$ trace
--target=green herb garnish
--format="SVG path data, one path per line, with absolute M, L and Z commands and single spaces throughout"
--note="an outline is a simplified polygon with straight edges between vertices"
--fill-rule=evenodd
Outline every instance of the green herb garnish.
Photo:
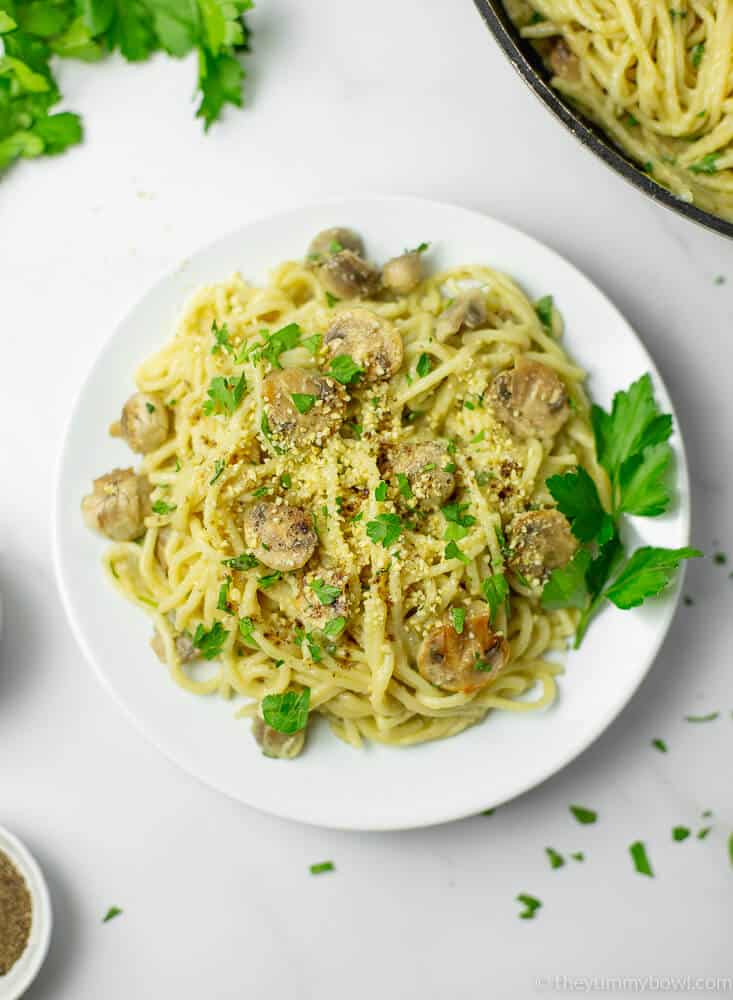
M 218 597 L 217 606 L 217 610 L 227 613 L 230 613 L 229 604 L 229 592 L 231 584 L 231 578 L 227 578 L 220 587 Z
M 380 481 L 374 492 L 374 496 L 376 500 L 382 502 L 387 499 L 388 489 L 388 484 L 384 481 Z
M 522 893 L 515 898 L 526 908 L 519 913 L 520 919 L 534 919 L 536 915 L 536 911 L 543 905 L 540 900 L 528 894 Z
M 253 635 L 253 631 L 255 624 L 251 617 L 244 617 L 239 619 L 238 627 L 243 642 L 248 646 L 255 648 L 259 648 L 258 644 Z
M 647 855 L 645 846 L 643 842 L 637 841 L 630 845 L 629 849 L 636 871 L 640 874 L 653 877 L 653 871 Z
M 214 473 L 213 477 L 209 481 L 209 485 L 213 485 L 219 478 L 222 474 L 226 466 L 226 461 L 224 460 L 217 459 L 214 464 Z
M 102 922 L 106 923 L 122 914 L 123 910 L 116 906 L 111 906 L 103 917 Z
M 219 655 L 224 645 L 229 634 L 223 627 L 222 623 L 217 621 L 210 630 L 205 630 L 202 624 L 198 625 L 193 636 L 193 644 L 201 653 L 204 658 L 208 660 L 213 660 Z
M 163 516 L 167 515 L 173 512 L 177 509 L 177 505 L 168 503 L 160 498 L 152 504 L 152 511 L 156 514 Z
M 707 154 L 697 163 L 690 165 L 688 169 L 695 174 L 700 174 L 711 175 L 717 173 L 717 161 L 720 155 L 720 152 L 712 152 Z
M 577 805 L 570 805 L 569 809 L 571 813 L 578 822 L 584 825 L 594 824 L 597 820 L 599 814 L 594 810 Z
M 691 62 L 694 68 L 699 68 L 701 62 L 705 52 L 705 43 L 701 42 L 696 44 L 691 51 L 690 56 Z
M 224 323 L 220 328 L 215 319 L 212 324 L 212 333 L 215 339 L 215 343 L 211 350 L 211 354 L 215 354 L 223 350 L 229 353 L 235 353 L 234 349 L 230 342 L 228 327 Z
M 327 622 L 322 631 L 325 637 L 332 640 L 337 638 L 341 635 L 346 624 L 346 618 L 342 616 L 339 616 Z
M 692 834 L 689 828 L 682 826 L 675 826 L 672 831 L 672 839 L 676 842 L 682 842 Z
M 339 302 L 342 301 L 341 300 L 326 290 L 326 298 L 328 307 L 331 308 Z
M 366 532 L 371 541 L 376 544 L 380 544 L 385 548 L 390 547 L 400 536 L 404 526 L 397 514 L 389 513 L 378 514 L 375 520 L 366 523 Z
M 310 865 L 309 869 L 311 876 L 334 871 L 335 869 L 334 863 L 330 861 L 324 861 L 326 862 L 317 863 Z
M 498 611 L 501 607 L 509 599 L 509 586 L 505 576 L 502 572 L 497 572 L 483 580 L 481 586 L 482 592 L 490 608 L 490 621 L 493 626 Z
M 282 571 L 276 570 L 271 573 L 260 577 L 259 577 L 258 581 L 260 589 L 267 590 L 282 578 Z
M 704 723 L 717 720 L 720 716 L 720 711 L 714 711 L 705 715 L 685 715 L 685 721 L 692 723 Z
M 552 869 L 556 869 L 564 866 L 565 860 L 561 854 L 551 847 L 546 847 L 545 850 Z
M 266 695 L 262 701 L 262 712 L 264 720 L 272 729 L 285 734 L 291 734 L 303 729 L 307 725 L 310 702 L 310 689 L 306 687 L 299 691 L 290 690 L 280 694 Z
M 463 634 L 464 626 L 466 615 L 466 609 L 462 607 L 453 607 L 450 611 L 450 615 L 453 627 L 457 634 Z
M 535 311 L 541 323 L 549 333 L 552 329 L 553 309 L 553 295 L 546 295 L 538 300 L 535 304 Z
M 413 495 L 407 475 L 403 473 L 397 473 L 398 486 L 398 490 L 401 496 L 406 499 L 411 499 Z
M 307 414 L 313 407 L 316 401 L 316 396 L 312 394 L 292 393 L 291 397 L 296 408 L 300 414 Z
M 332 359 L 330 369 L 328 374 L 344 385 L 349 385 L 357 381 L 363 373 L 363 369 L 348 355 L 337 355 Z
M 222 560 L 223 565 L 235 570 L 244 571 L 257 566 L 259 561 L 249 553 L 243 553 L 241 555 Z
M 668 749 L 667 745 L 665 741 L 659 738 L 656 738 L 651 741 L 651 745 L 658 750 L 663 753 L 667 753 Z
M 419 377 L 425 377 L 432 371 L 432 362 L 430 356 L 424 352 L 419 357 L 416 367 L 416 372 Z
M 322 605 L 332 605 L 341 595 L 341 590 L 337 587 L 325 583 L 322 579 L 318 578 L 311 582 L 309 586 L 314 592 Z
M 211 415 L 217 412 L 224 412 L 231 416 L 240 404 L 247 388 L 245 376 L 243 372 L 238 380 L 233 377 L 226 377 L 218 376 L 213 378 L 207 391 L 208 399 L 204 401 L 202 408 L 205 415 Z

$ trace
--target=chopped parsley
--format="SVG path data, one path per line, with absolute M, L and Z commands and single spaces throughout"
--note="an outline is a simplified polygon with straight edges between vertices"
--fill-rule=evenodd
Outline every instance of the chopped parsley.
M 224 628 L 221 622 L 216 621 L 210 630 L 205 630 L 202 624 L 198 625 L 192 639 L 194 647 L 197 648 L 203 657 L 208 660 L 213 660 L 220 654 L 223 647 L 229 634 Z
M 214 473 L 213 477 L 209 480 L 209 485 L 213 485 L 219 478 L 222 474 L 226 466 L 226 460 L 217 459 L 214 464 Z
M 443 471 L 447 474 L 453 474 L 456 470 L 457 467 L 455 463 L 448 463 L 443 467 Z
M 706 154 L 699 162 L 690 165 L 688 169 L 695 174 L 701 174 L 709 175 L 717 173 L 717 161 L 720 155 L 719 151 Z
M 231 577 L 229 577 L 221 584 L 219 591 L 216 609 L 226 613 L 230 613 L 229 602 L 229 592 L 231 584 Z
M 285 734 L 291 734 L 301 730 L 307 725 L 310 702 L 310 689 L 306 687 L 299 691 L 290 690 L 283 693 L 266 695 L 262 701 L 262 712 L 264 720 L 272 729 Z
M 160 498 L 152 504 L 152 511 L 156 514 L 164 516 L 173 512 L 177 509 L 177 505 L 168 503 Z
M 644 843 L 639 840 L 630 845 L 629 850 L 635 868 L 638 873 L 650 877 L 654 877 L 653 871 L 646 850 Z
M 103 917 L 102 922 L 106 923 L 117 917 L 123 913 L 122 909 L 116 906 L 111 906 Z
M 215 354 L 223 350 L 229 353 L 235 353 L 233 347 L 230 342 L 228 328 L 226 324 L 219 327 L 216 320 L 213 320 L 211 331 L 215 339 L 215 343 L 211 350 L 211 354 Z
M 310 589 L 313 590 L 321 604 L 327 606 L 333 604 L 341 595 L 341 590 L 337 587 L 325 583 L 322 579 L 318 578 L 313 581 L 309 584 Z
M 577 805 L 570 805 L 569 808 L 571 813 L 578 822 L 585 825 L 593 824 L 597 821 L 598 813 L 594 810 Z
M 301 340 L 301 346 L 306 348 L 311 354 L 316 354 L 320 347 L 322 340 L 322 334 L 315 334 Z
M 363 369 L 348 355 L 337 355 L 332 359 L 330 369 L 328 374 L 344 385 L 349 385 L 357 381 L 363 373 Z
M 535 897 L 525 893 L 518 894 L 515 899 L 525 907 L 519 914 L 519 919 L 534 919 L 537 911 L 543 905 L 541 901 Z
M 258 566 L 258 561 L 254 556 L 249 553 L 243 553 L 241 555 L 222 560 L 223 565 L 235 570 L 244 571 Z
M 282 578 L 282 571 L 276 570 L 271 573 L 260 577 L 259 577 L 258 581 L 260 589 L 267 590 Z
M 151 403 L 146 401 L 145 405 L 148 413 L 153 414 L 151 413 L 155 412 L 156 407 Z
M 321 862 L 310 865 L 309 870 L 311 876 L 334 871 L 335 869 L 334 863 L 330 861 Z
M 509 598 L 509 586 L 505 576 L 502 572 L 497 572 L 486 578 L 482 581 L 481 588 L 485 599 L 489 605 L 490 611 L 490 621 L 493 626 L 498 611 L 501 607 Z
M 432 371 L 432 363 L 430 357 L 427 353 L 423 352 L 419 358 L 416 367 L 416 372 L 419 377 L 425 377 Z
M 299 413 L 304 415 L 310 412 L 316 401 L 316 396 L 312 394 L 298 393 L 292 393 L 291 397 L 294 404 Z
M 684 720 L 690 723 L 704 723 L 717 720 L 720 716 L 720 711 L 714 711 L 705 715 L 686 715 Z
M 301 327 L 296 323 L 290 323 L 271 334 L 267 334 L 264 345 L 257 349 L 256 358 L 264 357 L 274 368 L 281 369 L 280 359 L 281 353 L 299 346 L 301 338 Z
M 279 478 L 279 482 L 281 487 L 285 490 L 291 489 L 292 484 L 292 476 L 288 473 L 283 473 Z
M 260 498 L 269 494 L 270 492 L 270 487 L 264 485 L 257 488 L 252 492 L 251 496 L 254 498 Z
M 694 46 L 690 53 L 690 57 L 693 67 L 697 69 L 700 65 L 705 52 L 705 42 L 700 42 Z
M 627 125 L 631 127 L 635 127 L 639 125 L 639 121 L 633 114 L 629 113 L 625 116 L 624 121 Z
M 576 852 L 571 852 L 570 857 L 574 860 L 578 862 L 583 862 L 585 859 L 585 854 L 581 850 Z
M 556 869 L 564 866 L 565 860 L 561 854 L 551 847 L 546 847 L 545 850 L 552 869 Z
M 243 642 L 248 646 L 255 648 L 259 648 L 258 644 L 253 635 L 253 630 L 255 626 L 252 618 L 248 617 L 239 618 L 238 628 Z
M 659 751 L 663 753 L 667 753 L 668 749 L 667 745 L 665 741 L 659 738 L 656 738 L 651 741 L 651 745 Z
M 398 489 L 401 496 L 406 499 L 411 499 L 413 495 L 407 475 L 403 473 L 397 473 Z
M 451 620 L 454 629 L 457 634 L 463 634 L 464 626 L 466 615 L 466 609 L 462 607 L 452 607 L 450 613 Z
M 470 558 L 462 552 L 455 541 L 450 541 L 446 546 L 444 552 L 444 559 L 450 559 L 455 558 L 464 563 L 470 562 Z M 474 669 L 482 669 L 477 667 Z
M 374 492 L 374 496 L 376 500 L 382 502 L 387 499 L 388 489 L 388 484 L 384 481 L 380 481 Z
M 474 403 L 470 400 L 464 400 L 463 404 L 464 408 L 470 411 L 472 411 L 476 408 Z
M 690 829 L 684 826 L 675 826 L 672 831 L 672 839 L 676 842 L 681 842 L 687 839 L 691 834 Z
M 333 308 L 334 305 L 341 301 L 341 300 L 326 290 L 326 297 L 327 303 L 329 308 Z
M 332 254 L 338 254 L 344 250 L 343 246 L 338 240 L 334 239 L 330 242 L 328 250 Z
M 539 299 L 535 304 L 535 311 L 543 327 L 548 331 L 552 331 L 553 311 L 553 295 L 546 295 Z
M 204 401 L 202 408 L 205 415 L 211 415 L 218 412 L 224 412 L 231 416 L 240 404 L 247 388 L 245 375 L 243 372 L 238 380 L 233 377 L 226 377 L 218 376 L 213 378 L 207 391 L 208 399 Z
M 405 254 L 409 254 L 414 253 L 421 254 L 427 251 L 430 245 L 430 242 L 423 242 L 413 249 L 409 249 L 405 250 Z
M 375 520 L 366 523 L 366 532 L 371 541 L 377 544 L 381 544 L 385 549 L 390 547 L 400 536 L 404 526 L 397 514 L 389 513 L 378 514 Z
M 712 826 L 708 826 L 700 829 L 697 834 L 697 839 L 702 840 L 706 838 L 712 830 Z
M 341 635 L 346 624 L 346 618 L 343 616 L 339 616 L 326 623 L 322 631 L 325 637 L 332 640 L 337 638 Z
M 722 552 L 718 552 L 714 554 L 713 559 L 714 564 L 719 565 L 725 565 L 727 562 L 727 555 Z

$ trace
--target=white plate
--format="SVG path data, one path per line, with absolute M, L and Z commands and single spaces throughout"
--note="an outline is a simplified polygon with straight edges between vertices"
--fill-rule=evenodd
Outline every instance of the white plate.
M 408 198 L 366 197 L 311 206 L 249 224 L 200 251 L 149 290 L 116 329 L 94 364 L 74 406 L 60 459 L 56 503 L 55 559 L 60 589 L 78 641 L 105 686 L 144 733 L 159 748 L 188 772 L 240 801 L 278 815 L 325 826 L 355 829 L 397 829 L 428 825 L 461 817 L 504 802 L 538 784 L 572 760 L 603 731 L 627 702 L 652 664 L 672 619 L 680 587 L 633 613 L 607 608 L 592 625 L 580 653 L 569 654 L 557 704 L 545 713 L 491 715 L 485 722 L 449 740 L 403 750 L 371 746 L 360 753 L 339 742 L 322 723 L 309 738 L 306 753 L 292 762 L 277 762 L 262 757 L 249 734 L 249 723 L 234 720 L 232 703 L 190 695 L 171 682 L 147 645 L 151 631 L 148 618 L 106 585 L 99 565 L 104 543 L 84 528 L 78 506 L 92 479 L 114 467 L 133 464 L 133 457 L 122 442 L 108 437 L 105 429 L 133 388 L 133 374 L 140 362 L 170 337 L 185 297 L 197 286 L 239 271 L 249 280 L 262 281 L 271 265 L 303 254 L 313 233 L 330 225 L 350 225 L 362 233 L 373 258 L 381 261 L 406 247 L 431 239 L 430 266 L 438 268 L 471 262 L 488 264 L 515 277 L 533 298 L 551 292 L 566 321 L 566 347 L 591 373 L 590 387 L 595 400 L 608 407 L 614 392 L 651 370 L 658 399 L 666 410 L 672 405 L 650 357 L 625 320 L 590 281 L 552 251 L 506 225 L 459 207 Z M 678 547 L 688 543 L 690 501 L 683 444 L 677 432 L 672 440 L 677 462 L 678 503 L 668 516 L 638 521 L 639 535 L 650 544 Z
M 32 906 L 32 922 L 30 935 L 25 951 L 5 976 L 0 976 L 0 1000 L 18 1000 L 26 991 L 37 975 L 47 954 L 52 928 L 52 912 L 49 893 L 44 877 L 37 863 L 26 847 L 10 832 L 0 826 L 0 850 L 8 856 L 17 869 L 23 876 L 31 896 Z

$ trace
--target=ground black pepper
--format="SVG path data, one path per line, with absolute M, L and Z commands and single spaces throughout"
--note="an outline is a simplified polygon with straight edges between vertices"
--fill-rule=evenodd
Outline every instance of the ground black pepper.
M 31 929 L 32 919 L 32 900 L 24 878 L 6 854 L 0 851 L 0 976 L 7 974 L 23 953 L 27 945 Z

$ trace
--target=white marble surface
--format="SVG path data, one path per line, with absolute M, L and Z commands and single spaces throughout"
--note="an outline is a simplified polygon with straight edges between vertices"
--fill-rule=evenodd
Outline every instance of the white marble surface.
M 48 873 L 58 918 L 49 960 L 29 997 L 80 1000 L 174 997 L 420 998 L 534 995 L 536 977 L 732 976 L 733 870 L 725 849 L 732 826 L 731 578 L 709 560 L 692 566 L 686 585 L 696 604 L 681 608 L 661 656 L 631 706 L 589 752 L 553 780 L 489 817 L 398 835 L 356 835 L 299 827 L 241 807 L 188 779 L 144 742 L 94 681 L 64 621 L 50 563 L 50 517 L 54 459 L 71 398 L 114 321 L 155 277 L 201 244 L 249 218 L 328 195 L 367 191 L 412 193 L 466 204 L 523 228 L 567 256 L 605 290 L 635 325 L 659 364 L 681 413 L 693 477 L 694 541 L 707 551 L 732 551 L 730 466 L 733 246 L 655 207 L 576 144 L 529 94 L 490 40 L 470 0 L 372 0 L 369 5 L 321 0 L 262 0 L 252 20 L 257 35 L 248 107 L 203 137 L 189 105 L 194 66 L 165 59 L 132 68 L 114 59 L 99 67 L 65 65 L 60 72 L 69 104 L 86 114 L 87 142 L 63 158 L 21 165 L 0 182 L 0 333 L 3 349 L 0 427 L 0 585 L 6 608 L 0 663 L 0 820 L 29 843 Z M 637 838 L 646 840 L 658 877 L 646 880 L 632 872 L 626 846 Z M 673 844 L 669 830 L 678 822 L 697 829 L 704 809 L 715 810 L 709 838 Z M 587 862 L 551 872 L 544 846 L 587 852 Z M 517 920 L 517 892 L 536 894 L 545 905 L 535 922 Z M 598 825 L 580 828 L 567 813 L 570 801 L 599 809 Z M 685 713 L 721 709 L 720 721 L 696 726 L 684 722 Z M 307 865 L 333 858 L 338 872 L 313 879 Z M 126 912 L 105 926 L 101 916 L 113 902 Z M 666 757 L 649 747 L 656 735 L 669 741 Z

